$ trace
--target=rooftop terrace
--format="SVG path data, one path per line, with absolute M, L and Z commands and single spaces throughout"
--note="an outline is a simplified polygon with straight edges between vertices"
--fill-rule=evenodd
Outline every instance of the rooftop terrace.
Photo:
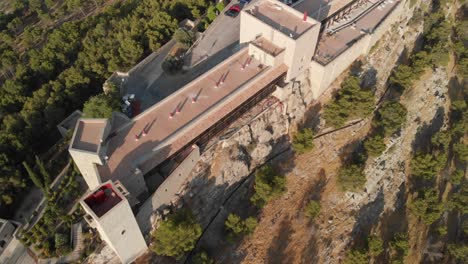
M 97 217 L 101 217 L 121 201 L 123 199 L 114 191 L 112 184 L 108 183 L 108 184 L 103 185 L 83 200 L 86 204 L 94 213 Z
M 162 162 L 168 157 L 185 146 L 215 123 L 221 118 L 243 102 L 263 85 L 269 80 L 277 77 L 288 70 L 284 65 L 278 68 L 271 69 L 262 65 L 257 61 L 249 56 L 246 47 L 217 66 L 136 117 L 128 124 L 111 133 L 108 138 L 107 153 L 109 158 L 106 164 L 97 167 L 102 180 L 105 181 L 111 178 L 118 179 L 131 176 L 137 168 L 144 174 Z
M 77 125 L 74 136 L 72 140 L 72 148 L 80 150 L 88 151 L 93 152 L 97 152 L 101 143 L 101 140 L 107 123 L 106 119 L 80 119 Z
M 325 66 L 347 49 L 353 45 L 353 43 L 367 33 L 371 33 L 392 11 L 400 2 L 397 0 L 371 0 L 366 4 L 354 10 L 347 16 L 348 18 L 336 22 L 329 30 L 338 30 L 333 33 L 323 33 L 320 38 L 314 59 Z
M 292 38 L 296 39 L 306 31 L 314 25 L 308 21 L 304 21 L 302 14 L 300 15 L 287 9 L 287 6 L 282 5 L 277 2 L 269 1 L 262 1 L 257 3 L 245 11 L 265 23 L 285 34 L 292 37 Z
M 274 57 L 281 53 L 284 49 L 276 45 L 270 41 L 263 37 L 260 37 L 255 40 L 251 42 L 252 44 L 266 52 Z

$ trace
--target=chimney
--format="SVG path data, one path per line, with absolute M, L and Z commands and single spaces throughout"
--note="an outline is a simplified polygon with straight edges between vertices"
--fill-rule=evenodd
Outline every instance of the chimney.
M 307 20 L 308 14 L 307 16 L 307 11 L 305 11 L 304 14 L 303 18 L 303 22 L 306 22 Z

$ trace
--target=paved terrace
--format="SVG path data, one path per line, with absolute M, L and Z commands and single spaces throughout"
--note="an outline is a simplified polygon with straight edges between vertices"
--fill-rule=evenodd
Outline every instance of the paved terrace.
M 314 55 L 314 59 L 322 64 L 326 65 L 352 45 L 357 40 L 365 34 L 373 31 L 387 15 L 389 15 L 392 11 L 400 2 L 397 0 L 388 0 L 385 4 L 377 5 L 371 10 L 357 20 L 354 25 L 347 26 L 333 34 L 328 34 L 324 32 L 321 36 L 318 44 L 316 54 Z M 363 13 L 367 9 L 382 0 L 370 0 L 368 4 L 360 7 L 352 12 L 349 16 L 350 18 L 346 21 L 339 22 L 332 28 L 336 28 L 342 25 Z
M 108 139 L 108 162 L 102 166 L 97 166 L 103 182 L 113 177 L 114 180 L 132 175 L 137 167 L 145 174 L 176 152 L 185 146 L 210 127 L 272 81 L 286 72 L 288 68 L 284 65 L 273 68 L 265 68 L 257 61 L 248 55 L 248 49 L 244 48 L 214 68 L 136 117 L 128 124 L 111 133 Z
M 106 119 L 81 119 L 78 125 L 75 136 L 73 139 L 72 148 L 77 149 L 93 152 L 97 152 L 103 135 L 106 124 Z
M 320 21 L 326 18 L 353 0 L 304 0 L 300 1 L 293 5 L 294 8 L 302 13 L 307 12 L 308 16 L 318 21 Z
M 287 10 L 282 7 L 274 2 L 270 1 L 262 1 L 245 11 L 265 23 L 285 34 L 292 37 L 292 38 L 296 39 L 307 30 L 313 26 L 313 24 L 307 21 L 303 21 L 303 17 L 298 16 L 298 15 Z

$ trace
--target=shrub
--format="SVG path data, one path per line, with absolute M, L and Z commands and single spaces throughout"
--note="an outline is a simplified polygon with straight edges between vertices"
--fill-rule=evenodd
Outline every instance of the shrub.
M 179 28 L 175 31 L 173 36 L 176 41 L 180 43 L 186 47 L 188 47 L 192 45 L 195 39 L 195 34 L 191 31 Z
M 305 207 L 305 215 L 312 220 L 319 215 L 319 214 L 321 210 L 321 206 L 319 201 L 310 201 Z
M 212 258 L 204 251 L 200 251 L 194 256 L 191 263 L 194 264 L 214 264 L 214 262 Z
M 299 131 L 293 136 L 293 140 L 292 145 L 295 152 L 299 154 L 302 154 L 312 149 L 313 149 L 314 145 L 313 140 L 314 134 L 312 129 L 310 128 L 305 128 L 300 131 Z
M 158 229 L 153 232 L 152 237 L 154 242 L 150 248 L 159 255 L 174 257 L 179 259 L 187 252 L 194 248 L 196 242 L 202 233 L 202 228 L 196 221 L 194 216 L 190 210 L 183 209 L 176 213 L 169 216 L 166 220 L 162 222 Z
M 382 104 L 377 113 L 374 120 L 373 125 L 377 127 L 381 127 L 387 136 L 391 135 L 399 130 L 406 119 L 407 111 L 403 105 L 398 102 L 394 101 L 389 101 Z
M 221 1 L 217 3 L 216 6 L 216 10 L 220 13 L 224 10 L 225 6 L 224 2 L 222 1 Z
M 376 257 L 380 255 L 384 250 L 383 245 L 383 240 L 379 237 L 375 235 L 373 235 L 369 237 L 368 242 L 369 248 L 369 252 L 371 256 Z
M 433 189 L 428 189 L 421 192 L 419 197 L 418 197 L 409 204 L 409 208 L 411 212 L 417 217 L 421 219 L 425 224 L 429 225 L 439 219 L 443 212 L 444 207 L 443 203 L 439 201 L 439 199 L 437 191 Z
M 344 264 L 368 264 L 369 260 L 369 258 L 366 252 L 362 250 L 358 250 L 354 249 L 347 252 L 345 257 Z
M 174 56 L 169 56 L 167 57 L 166 57 L 161 66 L 164 71 L 169 74 L 174 74 L 181 70 L 182 68 L 184 63 L 182 59 Z
M 405 256 L 408 254 L 409 248 L 408 236 L 406 234 L 402 233 L 396 233 L 392 241 L 390 241 L 390 248 L 397 254 L 401 256 Z
M 256 227 L 258 222 L 257 221 L 254 217 L 249 217 L 244 220 L 241 219 L 238 215 L 230 213 L 228 217 L 225 222 L 225 226 L 228 231 L 232 232 L 237 235 L 242 234 L 250 234 L 254 231 Z
M 354 192 L 359 190 L 362 189 L 366 182 L 366 177 L 363 171 L 362 167 L 356 164 L 353 164 L 342 167 L 338 173 L 337 182 L 342 191 L 352 191 Z
M 380 155 L 386 149 L 386 145 L 385 144 L 384 139 L 381 135 L 377 134 L 375 135 L 367 138 L 364 142 L 364 148 L 366 149 L 366 153 L 370 156 L 372 157 L 376 157 Z
M 254 184 L 255 194 L 251 198 L 251 202 L 255 205 L 260 208 L 264 206 L 268 201 L 279 196 L 286 191 L 285 183 L 286 185 L 286 180 L 283 176 L 277 175 L 271 166 L 265 165 L 259 169 L 256 173 L 255 178 L 255 186 Z

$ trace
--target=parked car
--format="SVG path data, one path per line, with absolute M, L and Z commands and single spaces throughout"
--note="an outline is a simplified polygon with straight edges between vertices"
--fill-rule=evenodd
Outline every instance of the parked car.
M 241 10 L 241 6 L 237 4 L 232 6 L 225 12 L 225 15 L 232 17 L 236 17 L 240 12 Z
M 240 4 L 245 5 L 249 4 L 251 1 L 252 0 L 239 0 Z

